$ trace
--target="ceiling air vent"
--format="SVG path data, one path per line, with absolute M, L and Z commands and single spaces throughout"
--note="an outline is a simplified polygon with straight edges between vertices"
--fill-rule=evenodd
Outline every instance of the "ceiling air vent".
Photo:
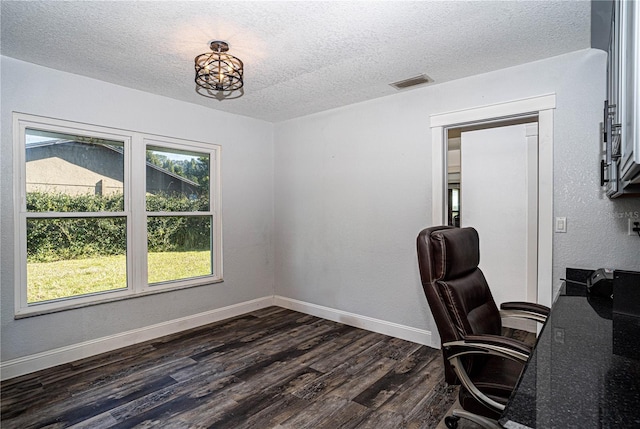
M 392 83 L 389 85 L 399 90 L 419 85 L 433 82 L 433 80 L 426 75 L 422 74 L 411 78 Z

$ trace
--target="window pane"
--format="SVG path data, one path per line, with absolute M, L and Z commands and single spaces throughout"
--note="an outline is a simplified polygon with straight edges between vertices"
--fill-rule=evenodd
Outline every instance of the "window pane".
M 27 303 L 33 303 L 93 293 L 127 288 L 126 267 L 126 217 L 94 218 L 67 218 L 27 219 Z
M 179 280 L 203 276 L 212 275 L 211 229 L 212 221 L 212 216 L 150 216 L 147 221 L 148 243 L 148 280 L 149 284 Z
M 147 211 L 154 212 L 167 211 L 171 212 L 182 211 L 209 211 L 209 193 L 210 159 L 209 153 L 177 150 L 153 146 L 147 146 L 146 155 L 146 205 Z
M 49 211 L 70 212 L 124 211 L 123 189 L 124 171 L 124 146 L 122 142 L 69 134 L 56 133 L 26 129 L 26 176 L 27 210 L 34 212 L 45 212 Z

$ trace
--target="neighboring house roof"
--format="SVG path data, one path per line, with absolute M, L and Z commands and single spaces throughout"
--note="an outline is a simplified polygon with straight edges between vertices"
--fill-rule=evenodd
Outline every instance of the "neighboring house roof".
M 151 177 L 147 184 L 147 192 L 166 190 L 170 190 L 168 187 L 175 181 L 193 190 L 197 189 L 201 186 L 195 182 L 154 164 L 150 162 L 146 161 L 146 168 L 156 174 L 155 180 Z M 29 152 L 35 149 L 42 149 L 53 146 L 72 146 L 77 148 L 79 144 L 91 148 L 98 148 L 101 150 L 107 150 L 120 156 L 124 156 L 124 152 L 122 148 L 104 143 L 83 142 L 74 140 L 64 139 L 58 139 L 56 140 L 50 140 L 41 142 L 31 143 L 27 146 L 27 162 L 29 162 Z M 72 163 L 86 169 L 96 170 L 95 163 L 85 163 L 82 165 L 77 161 Z M 51 158 L 57 154 L 52 153 L 50 154 L 44 154 L 43 158 Z M 104 170 L 99 173 L 105 175 Z M 120 178 L 113 178 L 116 180 L 123 180 Z

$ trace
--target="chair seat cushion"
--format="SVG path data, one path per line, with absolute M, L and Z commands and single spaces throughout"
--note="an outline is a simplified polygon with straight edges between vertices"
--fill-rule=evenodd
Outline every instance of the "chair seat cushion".
M 480 365 L 476 360 L 473 364 L 470 375 L 471 380 L 479 390 L 495 401 L 502 404 L 506 404 L 511 394 L 514 389 L 523 368 L 523 364 L 512 360 L 489 355 Z M 463 409 L 473 413 L 495 419 L 499 418 L 500 413 L 490 409 L 478 401 L 461 385 L 459 396 L 460 403 Z

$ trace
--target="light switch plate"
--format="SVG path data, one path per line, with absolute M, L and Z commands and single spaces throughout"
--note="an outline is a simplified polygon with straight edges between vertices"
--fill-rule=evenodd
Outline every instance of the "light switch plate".
M 567 231 L 567 224 L 566 217 L 556 217 L 555 224 L 555 232 L 558 233 L 566 233 Z

